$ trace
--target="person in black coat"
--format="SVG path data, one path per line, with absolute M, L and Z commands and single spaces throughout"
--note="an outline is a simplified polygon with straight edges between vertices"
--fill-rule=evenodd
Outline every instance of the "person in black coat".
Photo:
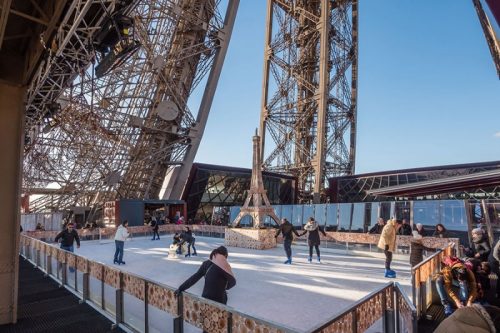
M 224 304 L 227 304 L 227 291 L 236 285 L 236 280 L 227 259 L 228 255 L 227 247 L 221 246 L 212 251 L 210 255 L 210 260 L 204 261 L 196 273 L 195 273 L 184 282 L 179 287 L 173 294 L 177 297 L 180 295 L 182 291 L 187 290 L 196 283 L 203 277 L 205 278 L 205 282 L 202 294 L 202 297 Z
M 280 227 L 276 233 L 275 238 L 277 238 L 281 232 L 283 234 L 284 248 L 287 256 L 287 260 L 283 263 L 287 264 L 291 264 L 292 262 L 292 255 L 291 246 L 293 239 L 293 235 L 294 233 L 297 237 L 301 237 L 300 236 L 293 226 L 286 218 L 282 218 Z
M 448 238 L 449 236 L 447 229 L 445 228 L 443 224 L 439 223 L 438 223 L 435 228 L 435 230 L 432 236 L 434 237 L 443 238 Z
M 417 223 L 416 226 L 416 230 L 422 237 L 426 237 L 427 236 L 427 232 L 424 227 L 421 223 Z
M 60 248 L 67 251 L 74 252 L 74 243 L 76 239 L 77 247 L 78 249 L 80 246 L 80 240 L 79 236 L 77 232 L 74 228 L 74 224 L 72 223 L 68 223 L 66 228 L 59 233 L 55 238 L 54 241 L 58 243 L 60 239 L 61 241 Z
M 381 234 L 382 231 L 385 225 L 383 218 L 378 218 L 377 223 L 367 232 L 370 234 Z
M 412 234 L 412 230 L 411 226 L 406 219 L 403 219 L 402 221 L 402 225 L 398 232 L 398 236 L 399 235 L 411 236 Z
M 320 237 L 319 233 L 321 232 L 325 237 L 327 236 L 322 227 L 320 227 L 318 223 L 313 219 L 315 218 L 310 217 L 304 228 L 305 231 L 300 235 L 302 236 L 309 232 L 308 236 L 309 254 L 308 262 L 312 262 L 313 246 L 316 250 L 317 258 L 318 263 L 320 263 L 320 252 L 319 248 L 320 242 Z
M 413 267 L 417 265 L 423 261 L 423 251 L 434 251 L 434 249 L 426 247 L 423 243 L 423 238 L 416 230 L 414 231 L 413 232 L 413 237 L 410 242 L 410 266 Z
M 488 261 L 488 259 L 491 249 L 487 236 L 482 229 L 478 228 L 472 230 L 472 240 L 474 248 L 472 254 L 473 252 L 473 257 L 478 259 L 482 262 L 484 261 Z
M 500 298 L 500 238 L 495 244 L 494 248 L 493 249 L 490 253 L 489 260 L 491 271 L 497 276 L 496 285 L 496 299 Z
M 152 227 L 153 233 L 153 240 L 157 239 L 160 240 L 159 234 L 158 229 L 159 231 L 159 226 L 157 221 L 155 217 L 153 217 L 151 222 L 150 225 Z
M 181 233 L 180 237 L 182 240 L 182 244 L 187 243 L 188 245 L 188 253 L 184 256 L 186 257 L 190 257 L 191 255 L 191 246 L 193 249 L 193 256 L 197 256 L 197 254 L 195 246 L 194 247 L 195 241 L 195 237 L 193 237 L 192 232 L 189 227 L 185 227 L 185 231 Z

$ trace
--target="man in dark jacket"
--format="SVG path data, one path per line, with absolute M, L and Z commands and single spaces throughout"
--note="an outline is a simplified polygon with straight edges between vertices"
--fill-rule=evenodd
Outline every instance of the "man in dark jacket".
M 77 232 L 74 228 L 74 224 L 72 223 L 68 223 L 67 227 L 56 236 L 54 240 L 55 242 L 59 242 L 59 240 L 61 240 L 60 244 L 61 242 L 60 248 L 67 251 L 74 252 L 74 242 L 76 239 L 77 247 L 78 249 L 80 246 L 80 239 Z
M 287 256 L 287 260 L 283 263 L 287 264 L 291 264 L 292 262 L 292 255 L 291 246 L 293 239 L 293 235 L 294 233 L 297 237 L 301 237 L 300 236 L 297 232 L 294 227 L 286 218 L 282 218 L 280 227 L 276 233 L 275 238 L 277 238 L 281 232 L 283 234 L 284 248 Z
M 381 234 L 382 231 L 385 225 L 383 218 L 378 218 L 377 223 L 370 229 L 368 233 L 371 234 Z
M 159 226 L 156 217 L 153 217 L 151 221 L 150 226 L 152 227 L 153 235 L 153 240 L 157 239 L 160 240 L 159 234 L 158 229 L 159 231 Z
M 185 243 L 189 244 L 187 248 L 188 252 L 185 256 L 186 257 L 190 257 L 191 255 L 191 246 L 193 249 L 193 256 L 196 256 L 197 254 L 195 246 L 195 237 L 193 237 L 192 232 L 189 227 L 186 226 L 184 231 L 181 233 L 180 237 L 182 241 L 181 246 Z
M 410 225 L 406 219 L 403 219 L 402 221 L 402 225 L 398 232 L 399 235 L 404 235 L 408 236 L 412 235 L 412 229 Z

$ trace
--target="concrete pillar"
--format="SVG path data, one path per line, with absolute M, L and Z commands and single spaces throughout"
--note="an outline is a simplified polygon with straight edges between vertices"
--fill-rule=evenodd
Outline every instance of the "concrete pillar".
M 17 322 L 18 259 L 19 247 L 20 204 L 22 165 L 24 105 L 23 100 L 25 88 L 0 81 L 0 185 L 0 240 L 0 288 L 1 292 L 0 303 L 0 324 L 13 323 Z

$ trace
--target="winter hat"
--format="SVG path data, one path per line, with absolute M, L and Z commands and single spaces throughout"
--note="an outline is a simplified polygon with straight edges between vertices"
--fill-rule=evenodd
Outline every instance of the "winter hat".
M 418 228 L 420 228 L 424 226 L 420 223 L 417 223 L 416 226 Z
M 419 234 L 417 230 L 413 230 L 415 231 L 412 231 L 413 237 L 416 240 L 421 240 L 423 238 L 422 235 Z
M 483 229 L 479 228 L 476 228 L 472 230 L 472 233 L 475 234 L 483 234 Z

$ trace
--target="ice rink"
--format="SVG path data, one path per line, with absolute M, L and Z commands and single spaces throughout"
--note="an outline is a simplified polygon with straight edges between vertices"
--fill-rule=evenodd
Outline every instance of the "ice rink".
M 305 330 L 327 320 L 367 294 L 391 280 L 397 280 L 411 296 L 411 276 L 407 257 L 397 256 L 391 268 L 397 271 L 398 279 L 384 279 L 384 261 L 383 254 L 367 253 L 363 256 L 348 255 L 342 250 L 321 249 L 321 264 L 317 263 L 315 253 L 311 264 L 307 262 L 308 250 L 305 246 L 293 246 L 293 265 L 284 265 L 285 257 L 283 247 L 280 243 L 276 249 L 258 251 L 241 248 L 228 247 L 230 263 L 237 280 L 236 286 L 228 292 L 228 305 L 248 314 L 301 330 Z M 167 258 L 168 248 L 172 239 L 171 235 L 163 235 L 161 240 L 151 241 L 149 237 L 134 238 L 126 242 L 124 259 L 126 265 L 113 265 L 114 242 L 82 241 L 81 249 L 75 249 L 75 253 L 106 264 L 176 288 L 196 270 L 214 248 L 225 244 L 223 239 L 196 236 L 197 257 L 173 259 Z M 200 281 L 188 291 L 201 296 L 204 281 Z

